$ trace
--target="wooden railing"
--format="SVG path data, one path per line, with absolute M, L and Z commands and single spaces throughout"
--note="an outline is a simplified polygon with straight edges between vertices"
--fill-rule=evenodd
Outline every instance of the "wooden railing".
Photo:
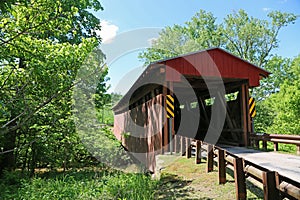
M 186 143 L 183 145 L 181 144 L 181 154 L 184 155 L 184 147 L 186 147 L 185 157 L 190 158 L 192 155 L 192 150 L 195 156 L 195 163 L 197 164 L 201 163 L 201 151 L 207 151 L 206 164 L 207 162 L 206 171 L 208 173 L 212 171 L 215 163 L 218 168 L 218 180 L 219 184 L 226 184 L 226 167 L 233 168 L 234 177 L 235 181 L 236 195 L 236 199 L 240 200 L 247 199 L 246 186 L 246 177 L 250 176 L 251 177 L 260 182 L 263 186 L 264 199 L 266 200 L 270 199 L 275 200 L 283 199 L 285 197 L 292 199 L 300 199 L 300 183 L 290 179 L 282 175 L 275 171 L 271 171 L 267 169 L 231 153 L 220 147 L 215 146 L 210 144 L 206 144 L 200 141 L 196 140 L 180 137 L 181 143 Z
M 272 134 L 267 134 L 265 133 L 261 134 L 255 133 L 251 133 L 250 136 L 250 140 L 254 147 L 260 148 L 259 142 L 262 141 L 263 149 L 266 150 L 267 150 L 267 142 L 273 142 L 274 150 L 274 151 L 278 151 L 278 144 L 280 143 L 287 144 L 291 144 L 296 145 L 297 149 L 297 154 L 300 155 L 300 136 L 298 135 L 290 135 Z

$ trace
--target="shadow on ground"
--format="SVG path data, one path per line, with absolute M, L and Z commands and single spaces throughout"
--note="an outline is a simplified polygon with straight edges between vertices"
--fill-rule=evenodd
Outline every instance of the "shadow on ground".
M 193 188 L 188 186 L 193 182 L 189 180 L 183 180 L 177 175 L 166 173 L 161 176 L 159 188 L 159 190 L 157 193 L 157 198 L 160 199 L 177 199 L 198 200 L 212 200 L 212 198 L 204 197 L 198 198 L 193 195 L 189 195 L 195 193 Z

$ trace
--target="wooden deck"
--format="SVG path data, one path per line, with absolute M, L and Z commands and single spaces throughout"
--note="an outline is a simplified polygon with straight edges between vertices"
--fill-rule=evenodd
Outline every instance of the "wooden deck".
M 272 171 L 276 171 L 283 176 L 284 176 L 300 183 L 300 156 L 280 153 L 276 152 L 265 152 L 252 149 L 250 149 L 242 147 L 238 147 L 222 146 L 227 151 L 247 160 L 263 167 Z

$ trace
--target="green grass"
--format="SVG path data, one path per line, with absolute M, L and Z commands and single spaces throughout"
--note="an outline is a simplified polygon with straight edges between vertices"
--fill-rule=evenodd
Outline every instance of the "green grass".
M 179 157 L 175 158 L 169 155 L 165 155 L 161 157 L 165 161 L 163 167 L 160 181 L 151 180 L 151 177 L 143 174 L 125 173 L 120 171 L 108 169 L 89 168 L 64 172 L 44 172 L 36 173 L 33 178 L 22 177 L 21 172 L 10 172 L 5 174 L 4 178 L 0 179 L 0 184 L 1 190 L 0 195 L 0 199 L 22 199 L 26 200 L 51 199 L 110 199 L 138 200 L 165 199 L 235 199 L 235 185 L 232 170 L 227 169 L 227 182 L 223 185 L 218 185 L 218 173 L 216 169 L 210 173 L 205 173 L 206 164 L 204 160 L 201 164 L 196 165 L 194 158 L 188 159 L 184 157 Z M 247 199 L 263 199 L 263 190 L 247 180 Z
M 153 180 L 148 176 L 140 174 L 126 173 L 118 171 L 96 170 L 85 170 L 77 171 L 73 171 L 64 172 L 52 172 L 34 175 L 36 176 L 32 178 L 21 178 L 21 174 L 16 172 L 14 173 L 6 173 L 6 176 L 0 180 L 1 193 L 0 194 L 0 199 L 22 199 L 26 200 L 54 199 L 146 199 L 155 199 L 154 192 L 157 186 L 158 182 Z
M 218 173 L 216 169 L 212 172 L 206 174 L 206 164 L 204 160 L 201 164 L 195 164 L 194 158 L 188 159 L 184 157 L 179 157 L 176 161 L 172 163 L 168 162 L 168 165 L 162 170 L 161 179 L 161 189 L 158 195 L 158 199 L 218 199 L 222 200 L 229 199 L 235 199 L 235 185 L 233 175 L 233 171 L 227 168 L 227 180 L 226 184 L 222 185 L 218 185 Z M 263 199 L 263 190 L 247 180 L 247 199 Z M 163 160 L 166 158 L 162 158 Z
M 297 154 L 296 145 L 290 144 L 288 144 L 278 143 L 278 152 L 281 153 L 285 153 L 292 154 L 296 155 Z M 274 151 L 274 149 L 273 142 L 267 142 L 267 151 Z M 260 143 L 260 150 L 263 150 L 263 145 L 261 140 Z

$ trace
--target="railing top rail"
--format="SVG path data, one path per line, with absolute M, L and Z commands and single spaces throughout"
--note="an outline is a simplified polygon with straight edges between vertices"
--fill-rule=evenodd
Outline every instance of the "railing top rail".
M 285 135 L 273 134 L 269 134 L 270 139 L 271 138 L 286 139 L 296 140 L 300 140 L 300 135 Z
M 279 134 L 275 134 L 259 133 L 250 133 L 250 137 L 261 138 L 272 139 L 272 138 L 276 139 L 280 139 L 295 140 L 300 140 L 300 135 L 293 135 Z

